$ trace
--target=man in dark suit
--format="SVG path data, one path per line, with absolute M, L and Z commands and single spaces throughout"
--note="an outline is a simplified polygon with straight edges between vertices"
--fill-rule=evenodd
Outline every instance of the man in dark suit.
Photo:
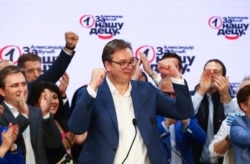
M 30 94 L 32 89 L 38 82 L 43 81 L 48 81 L 54 83 L 55 83 L 62 77 L 71 61 L 74 56 L 75 52 L 74 50 L 79 39 L 79 37 L 76 33 L 72 32 L 65 32 L 65 38 L 66 44 L 55 61 L 47 71 L 45 71 L 42 75 L 41 62 L 41 58 L 38 56 L 32 53 L 26 54 L 21 55 L 18 59 L 17 65 L 24 70 L 24 74 L 26 78 L 26 80 L 29 82 L 28 85 L 29 92 Z M 12 61 L 4 60 L 0 62 L 0 70 L 9 65 L 13 65 Z M 30 96 L 33 96 L 29 94 L 28 99 L 28 104 L 30 101 Z M 0 95 L 0 102 L 2 102 L 2 98 Z M 67 95 L 62 95 L 65 96 Z
M 32 54 L 24 54 L 18 58 L 18 62 L 17 65 L 24 70 L 24 72 L 27 82 L 28 80 L 29 93 L 31 93 L 31 90 L 35 84 L 41 81 L 48 81 L 54 83 L 55 83 L 62 77 L 71 61 L 75 53 L 75 51 L 74 50 L 79 39 L 78 35 L 76 33 L 72 32 L 66 32 L 65 34 L 65 38 L 66 44 L 64 48 L 61 51 L 58 57 L 49 69 L 42 74 L 41 63 L 41 59 L 39 56 Z M 28 102 L 30 102 L 30 96 L 32 96 L 33 95 L 29 95 Z
M 76 33 L 72 32 L 65 32 L 65 38 L 66 44 L 64 48 L 61 51 L 58 57 L 55 61 L 51 66 L 49 70 L 42 74 L 41 63 L 41 58 L 38 56 L 34 54 L 28 53 L 30 54 L 25 54 L 21 55 L 18 59 L 17 65 L 24 70 L 24 73 L 27 81 L 29 82 L 42 81 L 42 80 L 49 81 L 53 83 L 57 82 L 59 79 L 64 73 L 72 59 L 75 53 L 75 51 L 74 50 L 79 39 L 78 35 Z
M 2 104 L 4 108 L 3 114 L 0 118 L 0 125 L 8 127 L 9 123 L 18 124 L 19 128 L 19 134 L 17 139 L 16 144 L 21 147 L 23 155 L 24 155 L 26 164 L 48 164 L 47 158 L 45 152 L 45 147 L 52 148 L 56 148 L 60 146 L 61 142 L 61 136 L 59 131 L 53 119 L 50 115 L 47 107 L 49 105 L 49 101 L 50 95 L 43 93 L 45 94 L 42 101 L 43 108 L 40 109 L 27 105 L 26 100 L 27 100 L 28 92 L 26 80 L 22 72 L 22 70 L 15 66 L 8 66 L 0 71 L 0 95 L 4 97 L 4 101 Z
M 103 50 L 102 59 L 105 69 L 99 68 L 93 70 L 89 85 L 78 93 L 75 107 L 69 121 L 69 127 L 71 131 L 77 134 L 81 134 L 88 131 L 88 135 L 78 160 L 79 163 L 95 163 L 93 164 L 105 163 L 109 164 L 114 163 L 130 163 L 157 164 L 166 163 L 163 153 L 160 147 L 160 140 L 155 127 L 154 120 L 157 114 L 176 119 L 185 119 L 194 115 L 193 106 L 187 85 L 176 68 L 172 63 L 165 64 L 161 63 L 158 67 L 161 71 L 170 76 L 175 90 L 176 99 L 173 99 L 163 93 L 154 86 L 148 82 L 136 81 L 131 80 L 134 73 L 135 67 L 138 62 L 137 58 L 133 57 L 131 44 L 123 40 L 114 39 L 106 44 Z
M 76 33 L 72 32 L 65 32 L 65 38 L 66 44 L 55 61 L 47 71 L 45 71 L 42 75 L 41 68 L 41 59 L 39 56 L 32 54 L 24 54 L 18 58 L 18 62 L 17 65 L 24 70 L 24 74 L 28 83 L 28 89 L 29 93 L 28 96 L 27 103 L 30 104 L 32 97 L 32 92 L 33 88 L 38 82 L 43 81 L 48 81 L 54 83 L 56 83 L 60 78 L 65 79 L 65 77 L 67 77 L 65 72 L 74 56 L 75 52 L 74 50 L 79 39 L 79 37 Z M 58 116 L 59 114 L 61 118 L 65 118 L 68 119 L 71 113 L 70 114 L 69 103 L 66 94 L 66 88 L 64 87 L 60 87 L 63 83 L 60 83 L 59 87 L 64 89 L 60 89 L 61 94 L 63 102 L 64 102 L 63 107 L 58 112 Z

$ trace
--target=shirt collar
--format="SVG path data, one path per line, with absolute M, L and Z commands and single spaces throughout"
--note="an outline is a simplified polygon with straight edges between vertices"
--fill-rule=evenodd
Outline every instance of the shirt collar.
M 12 114 L 13 114 L 16 118 L 19 113 L 19 111 L 14 107 L 10 104 L 5 101 L 4 102 L 6 105 L 10 110 Z
M 112 95 L 116 94 L 120 94 L 119 93 L 118 91 L 112 83 L 106 75 L 106 77 L 107 83 L 110 89 Z M 129 87 L 125 94 L 123 95 L 125 96 L 129 96 L 132 89 L 132 86 L 130 81 L 129 83 Z

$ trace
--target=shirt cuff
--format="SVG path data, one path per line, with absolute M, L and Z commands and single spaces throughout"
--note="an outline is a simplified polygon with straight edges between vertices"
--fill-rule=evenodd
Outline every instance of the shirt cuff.
M 67 55 L 71 56 L 73 55 L 69 53 L 65 50 L 64 49 L 64 48 L 62 49 Z
M 24 117 L 28 119 L 30 117 L 26 115 L 24 115 L 26 114 L 21 113 Z
M 170 78 L 172 82 L 177 84 L 184 85 L 185 85 L 184 79 L 180 79 L 171 77 L 172 78 Z
M 202 100 L 204 96 L 201 95 L 197 92 L 196 91 L 193 97 L 198 101 L 201 101 Z
M 14 149 L 13 150 L 9 150 L 8 152 L 13 153 L 17 153 L 17 146 L 14 142 Z
M 68 100 L 67 97 L 62 99 L 63 103 L 64 106 Z
M 159 84 L 162 79 L 162 78 L 157 74 L 156 78 L 152 78 L 152 79 L 157 86 L 159 85 Z
M 87 90 L 89 94 L 90 95 L 94 98 L 96 98 L 97 94 L 96 90 L 95 92 L 88 84 L 87 89 Z
M 43 119 L 48 119 L 50 116 L 50 112 L 48 112 L 44 117 L 43 115 Z

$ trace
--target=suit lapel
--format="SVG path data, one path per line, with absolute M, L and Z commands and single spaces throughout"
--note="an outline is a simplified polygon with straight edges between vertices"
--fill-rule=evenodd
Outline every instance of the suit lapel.
M 139 86 L 134 86 L 137 84 L 133 81 L 131 81 L 132 88 L 131 93 L 131 97 L 133 105 L 135 117 L 138 119 L 139 117 L 140 112 L 140 108 L 142 104 L 140 103 L 142 103 L 142 99 L 145 98 L 141 95 L 139 95 L 140 91 L 141 90 L 137 87 Z
M 16 124 L 17 123 L 15 118 L 13 114 L 12 114 L 10 110 L 5 103 L 2 104 L 4 108 L 4 111 L 2 117 L 7 123 L 12 122 L 10 123 Z
M 30 127 L 30 131 L 31 143 L 34 149 L 35 145 L 35 143 L 36 143 L 34 139 L 36 138 L 36 133 L 34 132 L 38 129 L 37 125 L 38 121 L 35 115 L 35 113 L 31 108 L 29 105 L 29 115 Z M 35 110 L 39 110 L 41 109 L 37 109 Z
M 118 129 L 118 125 L 115 109 L 113 100 L 112 95 L 108 86 L 106 79 L 105 79 L 103 83 L 100 87 L 99 89 L 99 93 L 96 95 L 99 95 L 102 100 L 103 105 L 107 112 L 111 118 L 112 122 L 113 122 L 115 127 Z
M 18 124 L 19 126 L 19 133 L 17 138 L 15 142 L 16 142 L 17 145 L 19 145 L 23 154 L 26 154 L 25 142 L 24 141 L 22 134 L 27 124 L 23 126 L 22 125 L 21 126 L 19 121 L 16 120 L 19 118 L 15 118 L 13 114 L 11 112 L 8 106 L 4 103 L 2 104 L 4 108 L 4 112 L 1 118 L 3 119 L 6 124 L 7 127 L 10 122 L 14 124 Z M 24 157 L 25 159 L 25 156 Z
M 107 111 L 113 122 L 116 128 L 118 129 L 118 124 L 115 109 L 113 99 L 109 88 L 107 83 L 106 79 L 105 79 L 102 85 L 99 87 L 99 91 L 97 95 L 101 95 L 100 96 L 102 100 L 103 105 Z M 139 119 L 141 104 L 142 103 L 144 99 L 143 95 L 139 95 L 140 91 L 141 88 L 138 88 L 137 83 L 136 83 L 133 81 L 131 81 L 132 88 L 131 92 L 131 96 L 134 110 L 135 117 L 138 119 Z

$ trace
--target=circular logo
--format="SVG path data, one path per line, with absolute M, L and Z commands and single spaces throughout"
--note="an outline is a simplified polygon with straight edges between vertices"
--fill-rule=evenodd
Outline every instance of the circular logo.
M 83 15 L 80 19 L 80 25 L 85 28 L 92 28 L 94 26 L 95 20 L 93 15 Z
M 13 62 L 15 64 L 16 64 L 19 57 L 20 56 L 22 55 L 21 49 L 18 46 L 14 45 L 6 45 L 8 46 L 4 46 L 0 51 L 0 60 L 9 60 Z
M 212 16 L 210 19 L 209 17 L 208 24 L 212 29 L 220 29 L 222 25 L 223 21 L 222 23 L 222 18 L 218 16 Z
M 156 54 L 155 50 L 153 46 L 145 45 L 143 46 L 141 46 L 136 50 L 135 55 L 138 59 L 139 57 L 139 52 L 141 52 L 145 53 L 149 61 L 149 63 L 153 62 L 155 58 Z

